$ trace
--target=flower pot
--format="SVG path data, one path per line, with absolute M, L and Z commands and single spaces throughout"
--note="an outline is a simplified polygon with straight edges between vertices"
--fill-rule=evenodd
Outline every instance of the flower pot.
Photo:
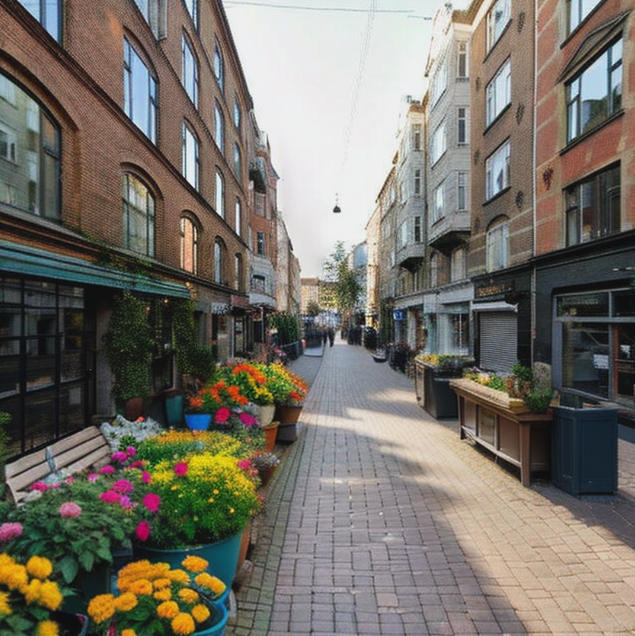
M 251 540 L 251 523 L 249 523 L 243 531 L 241 538 L 240 548 L 239 552 L 239 556 L 236 568 L 236 575 L 238 575 L 246 559 L 250 544 Z
M 194 632 L 193 636 L 224 636 L 229 615 L 228 610 L 224 604 L 211 603 L 209 607 L 211 614 L 210 620 L 206 624 L 207 626 Z
M 271 424 L 274 418 L 276 407 L 273 403 L 269 405 L 257 405 L 257 411 L 256 416 L 260 423 L 261 427 L 265 427 Z
M 136 398 L 131 398 L 126 401 L 124 409 L 124 417 L 129 421 L 135 421 L 141 417 L 142 417 L 144 408 L 144 399 L 141 397 L 134 397 Z
M 274 422 L 263 428 L 265 436 L 265 446 L 264 450 L 271 453 L 275 445 L 279 424 L 278 422 Z
M 231 587 L 234 579 L 239 558 L 242 535 L 242 532 L 225 540 L 188 548 L 166 550 L 138 545 L 134 547 L 135 558 L 146 559 L 153 563 L 162 562 L 168 563 L 173 568 L 180 568 L 183 559 L 189 555 L 195 555 L 207 560 L 209 564 L 208 572 L 222 580 L 227 587 Z
M 298 422 L 301 411 L 302 411 L 303 405 L 276 405 L 275 419 L 281 424 L 294 424 Z
M 112 571 L 109 564 L 103 562 L 94 566 L 92 572 L 81 572 L 72 584 L 75 594 L 65 598 L 62 607 L 62 613 L 73 615 L 78 614 L 86 615 L 89 601 L 95 596 L 110 593 L 112 588 Z
M 211 422 L 212 415 L 208 413 L 197 413 L 195 414 L 185 414 L 185 420 L 187 425 L 190 430 L 207 430 Z
M 268 467 L 259 469 L 259 476 L 261 480 L 261 487 L 265 487 L 274 475 L 277 466 L 270 466 Z

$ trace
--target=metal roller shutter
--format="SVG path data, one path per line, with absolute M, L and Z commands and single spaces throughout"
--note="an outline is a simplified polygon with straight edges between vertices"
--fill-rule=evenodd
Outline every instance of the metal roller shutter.
M 480 348 L 480 365 L 483 369 L 500 372 L 509 372 L 517 360 L 517 315 L 513 312 L 488 312 L 481 313 L 479 318 Z

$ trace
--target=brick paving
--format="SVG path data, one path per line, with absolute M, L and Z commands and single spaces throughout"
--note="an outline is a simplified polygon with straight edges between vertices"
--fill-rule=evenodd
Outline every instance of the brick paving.
M 545 482 L 524 489 L 517 478 L 469 443 L 459 439 L 457 422 L 438 422 L 423 411 L 416 402 L 412 381 L 383 364 L 374 363 L 367 350 L 338 341 L 319 358 L 303 356 L 292 367 L 312 384 L 302 416 L 304 430 L 300 438 L 285 449 L 283 461 L 266 493 L 266 513 L 258 519 L 250 561 L 253 567 L 236 593 L 237 610 L 228 625 L 227 636 L 327 636 L 356 634 L 362 636 L 491 635 L 635 635 L 635 444 L 619 440 L 619 492 L 613 496 L 574 497 Z

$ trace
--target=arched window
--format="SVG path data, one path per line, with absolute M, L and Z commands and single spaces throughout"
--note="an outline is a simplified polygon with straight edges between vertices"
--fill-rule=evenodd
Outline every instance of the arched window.
M 181 218 L 181 239 L 180 262 L 181 268 L 194 274 L 197 274 L 198 254 L 198 229 L 194 222 L 189 218 L 185 216 Z
M 240 148 L 237 142 L 234 145 L 234 173 L 237 179 L 240 181 L 242 180 L 242 158 Z
M 234 288 L 238 291 L 242 291 L 244 282 L 244 271 L 242 255 L 237 253 L 235 256 L 235 275 Z
M 242 236 L 242 206 L 241 201 L 237 196 L 235 207 L 235 231 L 238 236 Z
M 213 279 L 216 284 L 227 284 L 225 272 L 225 247 L 221 238 L 216 238 L 214 245 L 214 266 Z
M 0 74 L 0 202 L 45 218 L 56 220 L 60 219 L 60 131 L 58 125 L 40 105 L 8 77 Z
M 225 184 L 223 176 L 218 167 L 216 171 L 215 188 L 215 206 L 217 214 L 222 218 L 225 219 Z
M 198 63 L 195 57 L 191 43 L 184 33 L 182 36 L 182 83 L 192 103 L 198 108 L 198 99 L 199 77 Z
M 154 257 L 155 251 L 155 199 L 146 185 L 139 179 L 131 174 L 124 174 L 122 182 L 123 216 L 124 244 L 126 248 L 143 255 Z
M 157 140 L 157 122 L 158 100 L 157 82 L 142 58 L 128 39 L 124 37 L 124 109 L 127 115 L 144 133 L 154 144 Z
M 218 101 L 215 102 L 214 123 L 214 140 L 221 153 L 221 154 L 225 155 L 224 144 L 224 132 L 225 126 L 224 115 L 221 107 Z
M 509 224 L 507 218 L 502 218 L 492 223 L 487 231 L 486 240 L 486 247 L 487 271 L 490 272 L 506 268 L 509 264 Z
M 234 125 L 239 132 L 241 127 L 242 117 L 242 110 L 237 95 L 234 100 L 233 117 Z
M 224 92 L 224 64 L 220 48 L 218 44 L 215 44 L 214 51 L 214 74 L 221 91 Z
M 189 126 L 184 121 L 183 126 L 182 149 L 183 153 L 182 162 L 182 174 L 193 187 L 198 190 L 199 182 L 199 143 L 197 137 Z

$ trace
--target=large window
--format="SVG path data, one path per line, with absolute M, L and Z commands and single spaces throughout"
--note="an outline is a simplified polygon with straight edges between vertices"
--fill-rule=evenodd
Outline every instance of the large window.
M 458 42 L 457 51 L 457 78 L 462 79 L 467 79 L 469 75 L 468 54 L 468 43 L 463 41 L 464 42 Z
M 435 75 L 432 80 L 430 90 L 430 101 L 431 107 L 433 107 L 445 91 L 447 86 L 447 65 L 445 60 L 438 65 Z
M 225 273 L 225 247 L 221 239 L 217 238 L 214 244 L 214 270 L 213 274 L 215 283 L 220 284 L 227 284 Z
M 198 29 L 198 0 L 184 0 L 185 5 L 195 27 Z
M 601 0 L 567 0 L 568 8 L 567 16 L 568 20 L 568 33 L 574 30 L 585 18 Z
M 431 164 L 434 165 L 441 157 L 445 153 L 447 144 L 446 135 L 446 129 L 445 122 L 442 122 L 436 129 L 433 134 L 431 142 L 430 159 Z
M 182 168 L 183 175 L 190 184 L 198 190 L 199 176 L 199 145 L 198 140 L 195 135 L 185 122 L 183 125 L 183 138 L 182 143 L 183 147 Z
M 620 110 L 622 106 L 622 40 L 620 39 L 603 52 L 598 58 L 571 81 L 566 84 L 567 116 L 567 141 L 571 141 L 579 136 L 601 124 L 608 118 Z
M 224 136 L 225 124 L 223 111 L 218 101 L 215 102 L 214 119 L 214 139 L 218 148 L 223 155 L 225 154 L 224 145 Z
M 242 157 L 240 148 L 237 142 L 234 145 L 234 173 L 239 182 L 242 182 Z
M 487 50 L 489 51 L 495 44 L 501 36 L 511 17 L 511 0 L 497 0 L 487 14 Z
M 450 260 L 450 276 L 452 282 L 463 280 L 467 277 L 467 250 L 464 246 L 456 249 L 451 253 Z
M 411 135 L 412 151 L 421 151 L 421 143 L 422 135 L 421 124 L 413 124 L 411 128 Z
M 197 227 L 191 219 L 187 217 L 181 217 L 181 243 L 180 264 L 182 269 L 195 274 L 197 273 L 198 255 L 198 231 Z
M 556 340 L 561 353 L 560 363 L 562 386 L 596 396 L 621 401 L 632 406 L 635 381 L 635 294 L 632 289 L 618 290 L 556 296 Z
M 57 125 L 40 105 L 8 77 L 0 74 L 0 203 L 8 204 L 36 215 L 56 220 L 60 218 L 60 133 Z
M 215 185 L 215 208 L 217 213 L 221 218 L 225 219 L 225 182 L 222 174 L 219 169 L 216 170 Z
M 168 0 L 135 0 L 135 2 L 151 29 L 156 39 L 166 37 L 167 31 L 167 4 Z
M 468 181 L 469 177 L 469 173 L 461 171 L 457 175 L 457 188 L 458 210 L 462 212 L 468 210 L 469 192 L 469 185 Z
M 434 198 L 432 214 L 432 223 L 435 223 L 445 216 L 445 182 L 443 182 L 435 188 L 434 193 Z
M 616 165 L 569 187 L 565 190 L 566 222 L 566 231 L 567 245 L 571 245 L 585 242 L 620 231 L 620 193 L 621 189 L 620 166 Z
M 56 41 L 60 42 L 61 38 L 62 20 L 61 21 L 62 0 L 20 0 L 21 4 L 39 21 L 46 30 Z
M 198 66 L 191 44 L 184 33 L 182 36 L 182 83 L 192 103 L 198 108 L 198 95 L 199 75 Z
M 421 169 L 415 169 L 414 174 L 414 188 L 413 188 L 415 196 L 420 196 L 422 192 L 422 173 Z
M 241 201 L 237 196 L 235 204 L 235 231 L 238 236 L 242 236 L 242 206 Z
M 153 257 L 155 253 L 155 200 L 149 190 L 143 182 L 131 174 L 124 174 L 122 182 L 123 215 L 124 237 L 124 244 L 126 248 L 143 255 Z
M 235 254 L 234 271 L 235 280 L 234 281 L 234 288 L 239 291 L 242 291 L 244 286 L 244 270 L 242 254 Z
M 486 88 L 486 125 L 490 125 L 511 102 L 511 60 L 507 59 L 494 77 L 489 83 Z
M 234 125 L 239 132 L 240 132 L 242 120 L 242 110 L 237 96 L 236 95 L 234 102 L 233 115 L 233 119 Z
M 157 88 L 157 82 L 139 55 L 126 37 L 124 43 L 124 109 L 127 115 L 144 133 L 155 144 L 157 139 L 157 111 L 158 107 Z
M 509 168 L 510 160 L 510 142 L 506 141 L 503 145 L 498 148 L 486 161 L 486 199 L 489 200 L 508 187 L 510 182 L 510 172 Z
M 487 232 L 486 239 L 486 261 L 487 271 L 490 272 L 506 268 L 509 264 L 509 225 L 506 218 L 492 224 Z

